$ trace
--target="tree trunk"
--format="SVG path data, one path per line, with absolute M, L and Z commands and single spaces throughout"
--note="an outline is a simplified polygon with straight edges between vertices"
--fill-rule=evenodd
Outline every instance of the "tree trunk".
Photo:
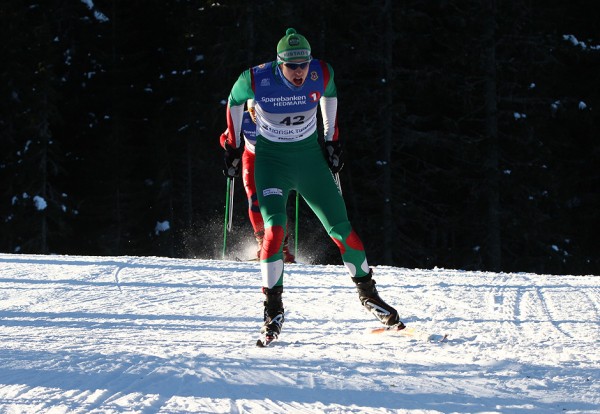
M 47 107 L 48 99 L 45 95 L 42 100 L 44 104 L 40 111 L 42 116 L 39 133 L 39 135 L 42 145 L 42 151 L 40 163 L 41 185 L 41 197 L 48 202 L 48 159 L 48 144 L 50 139 L 48 113 L 47 115 L 48 105 Z M 44 209 L 38 212 L 41 214 L 40 233 L 40 254 L 49 254 L 48 236 L 47 209 Z
M 393 120 L 391 110 L 393 103 L 393 51 L 394 35 L 392 17 L 392 4 L 391 0 L 385 0 L 382 10 L 383 24 L 384 25 L 383 54 L 384 79 L 386 83 L 384 95 L 384 103 L 382 107 L 382 113 L 383 161 L 382 165 L 383 173 L 383 223 L 383 237 L 384 247 L 383 262 L 389 265 L 393 265 L 394 227 L 394 220 L 392 208 L 392 192 L 391 159 Z
M 483 61 L 485 76 L 485 90 L 484 94 L 485 104 L 485 132 L 487 144 L 485 154 L 486 159 L 484 164 L 485 168 L 487 195 L 487 218 L 488 236 L 486 256 L 489 270 L 499 271 L 501 267 L 501 240 L 500 223 L 499 166 L 498 123 L 496 71 L 495 36 L 495 22 L 496 6 L 495 0 L 489 0 L 484 3 L 484 32 Z

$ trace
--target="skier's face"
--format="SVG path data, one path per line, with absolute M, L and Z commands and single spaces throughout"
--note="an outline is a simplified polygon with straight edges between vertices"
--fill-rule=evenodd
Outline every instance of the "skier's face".
M 298 87 L 302 86 L 308 74 L 309 64 L 309 60 L 304 62 L 294 63 L 285 63 L 281 64 L 282 68 L 282 72 L 285 78 L 294 85 Z

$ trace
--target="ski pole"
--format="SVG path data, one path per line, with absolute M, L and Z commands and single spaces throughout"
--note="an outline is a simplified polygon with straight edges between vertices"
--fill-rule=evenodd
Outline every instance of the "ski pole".
M 234 197 L 234 192 L 235 178 L 231 178 L 231 186 L 229 192 L 229 211 L 227 229 L 228 232 L 231 232 L 232 228 L 233 207 Z
M 298 221 L 299 215 L 299 194 L 297 190 L 296 192 L 296 203 L 295 210 L 296 208 L 295 219 L 295 238 L 294 243 L 295 255 L 297 258 L 298 252 L 298 237 L 299 219 Z
M 231 230 L 232 215 L 233 207 L 233 197 L 234 179 L 230 177 L 227 177 L 226 199 L 225 214 L 224 223 L 223 246 L 222 257 L 224 260 L 226 250 L 227 232 Z

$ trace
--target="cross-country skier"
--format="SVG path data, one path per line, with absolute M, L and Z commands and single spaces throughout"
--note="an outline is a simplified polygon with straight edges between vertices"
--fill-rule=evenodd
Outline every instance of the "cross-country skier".
M 257 256 L 260 260 L 260 253 L 262 246 L 264 235 L 264 222 L 259 207 L 254 175 L 256 132 L 256 117 L 254 107 L 254 100 L 248 100 L 247 105 L 248 110 L 243 112 L 242 127 L 242 135 L 244 138 L 244 149 L 241 156 L 242 172 L 242 179 L 248 202 L 248 215 L 254 231 L 254 235 L 258 244 Z M 284 239 L 283 250 L 284 263 L 295 263 L 295 257 L 289 250 L 289 246 L 288 239 L 289 233 L 286 232 Z M 226 165 L 224 169 L 224 174 L 232 178 L 239 176 L 239 161 L 234 165 L 226 159 Z M 221 146 L 227 150 L 226 144 L 228 129 L 220 137 Z
M 228 100 L 227 111 L 226 164 L 240 158 L 241 146 L 240 133 L 243 121 L 244 105 L 248 99 L 254 99 L 257 122 L 255 176 L 259 205 L 265 224 L 265 233 L 260 257 L 263 291 L 266 297 L 264 304 L 264 324 L 260 330 L 267 342 L 278 337 L 284 321 L 284 309 L 282 301 L 284 264 L 282 250 L 287 220 L 286 205 L 290 189 L 298 191 L 320 220 L 329 235 L 339 248 L 343 261 L 356 285 L 361 303 L 385 325 L 403 327 L 396 310 L 381 299 L 376 288 L 361 240 L 349 223 L 345 203 L 333 177 L 343 166 L 342 151 L 337 123 L 337 94 L 332 67 L 324 61 L 312 58 L 310 45 L 306 38 L 290 28 L 278 43 L 276 60 L 258 65 L 243 72 L 233 86 Z M 324 126 L 324 149 L 319 145 L 317 127 L 317 109 L 320 105 Z

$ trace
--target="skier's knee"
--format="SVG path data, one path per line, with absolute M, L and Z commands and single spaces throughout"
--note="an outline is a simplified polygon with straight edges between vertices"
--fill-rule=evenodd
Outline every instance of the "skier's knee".
M 330 230 L 329 235 L 334 242 L 338 247 L 342 255 L 345 253 L 348 248 L 353 250 L 364 251 L 364 247 L 362 242 L 359 236 L 353 229 L 348 221 L 341 223 L 336 225 Z

